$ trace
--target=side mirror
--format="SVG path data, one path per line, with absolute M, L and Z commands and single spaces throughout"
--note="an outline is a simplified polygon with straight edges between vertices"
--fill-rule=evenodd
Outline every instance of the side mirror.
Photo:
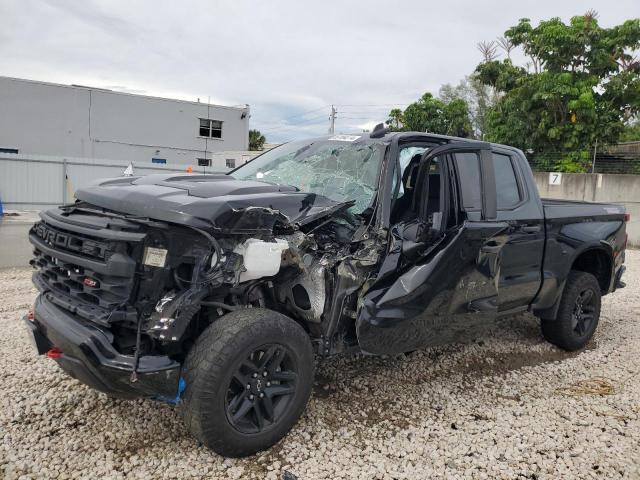
M 427 245 L 428 239 L 433 235 L 431 225 L 421 220 L 416 219 L 406 223 L 400 227 L 400 236 L 402 240 L 402 253 L 405 257 L 414 258 L 418 258 Z

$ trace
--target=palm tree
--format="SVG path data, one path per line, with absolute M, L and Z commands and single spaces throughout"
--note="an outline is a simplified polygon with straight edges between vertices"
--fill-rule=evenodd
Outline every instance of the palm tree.
M 266 139 L 259 130 L 255 130 L 251 129 L 253 130 L 249 130 L 249 151 L 259 151 L 263 150 Z
M 389 117 L 386 122 L 390 129 L 394 131 L 400 131 L 404 126 L 404 115 L 401 109 L 396 108 L 389 111 Z

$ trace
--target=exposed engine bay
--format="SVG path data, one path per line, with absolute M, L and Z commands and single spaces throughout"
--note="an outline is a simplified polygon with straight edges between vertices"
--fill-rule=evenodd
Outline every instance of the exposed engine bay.
M 305 229 L 289 232 L 283 227 L 279 233 L 277 227 L 273 236 L 258 238 L 248 236 L 215 238 L 202 231 L 189 242 L 184 243 L 185 248 L 168 257 L 167 265 L 172 272 L 169 277 L 157 278 L 154 274 L 154 266 L 143 262 L 151 277 L 141 283 L 142 297 L 148 297 L 147 309 L 156 301 L 142 328 L 144 333 L 169 349 L 175 348 L 188 338 L 192 338 L 218 317 L 238 308 L 264 307 L 282 312 L 303 323 L 313 338 L 318 340 L 318 352 L 328 354 L 356 344 L 354 325 L 344 324 L 340 321 L 343 314 L 355 320 L 357 297 L 353 294 L 365 284 L 369 271 L 379 258 L 380 242 L 365 241 L 353 245 L 352 240 L 357 230 L 357 224 L 351 215 L 343 210 L 329 221 L 321 220 Z

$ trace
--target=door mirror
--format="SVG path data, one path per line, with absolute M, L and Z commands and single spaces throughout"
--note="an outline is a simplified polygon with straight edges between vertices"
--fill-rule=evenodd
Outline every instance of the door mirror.
M 433 228 L 431 224 L 418 219 L 416 219 L 404 224 L 398 225 L 398 229 L 402 242 L 402 254 L 406 257 L 412 259 L 416 259 L 422 255 L 440 236 L 439 228 Z
M 424 249 L 425 245 L 424 241 L 426 236 L 425 234 L 428 230 L 429 226 L 417 219 L 400 225 L 399 224 L 398 228 L 402 241 L 401 245 L 403 256 L 413 259 L 417 258 Z
M 416 219 L 406 223 L 401 226 L 401 237 L 404 243 L 418 243 L 422 241 L 429 226 L 423 222 Z

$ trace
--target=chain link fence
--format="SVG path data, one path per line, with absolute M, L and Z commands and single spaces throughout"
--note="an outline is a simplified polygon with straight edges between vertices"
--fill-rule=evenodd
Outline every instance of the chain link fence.
M 546 152 L 527 154 L 532 170 L 547 172 L 593 173 L 614 174 L 640 174 L 640 141 L 638 142 L 631 142 L 608 146 L 598 147 L 577 152 Z

